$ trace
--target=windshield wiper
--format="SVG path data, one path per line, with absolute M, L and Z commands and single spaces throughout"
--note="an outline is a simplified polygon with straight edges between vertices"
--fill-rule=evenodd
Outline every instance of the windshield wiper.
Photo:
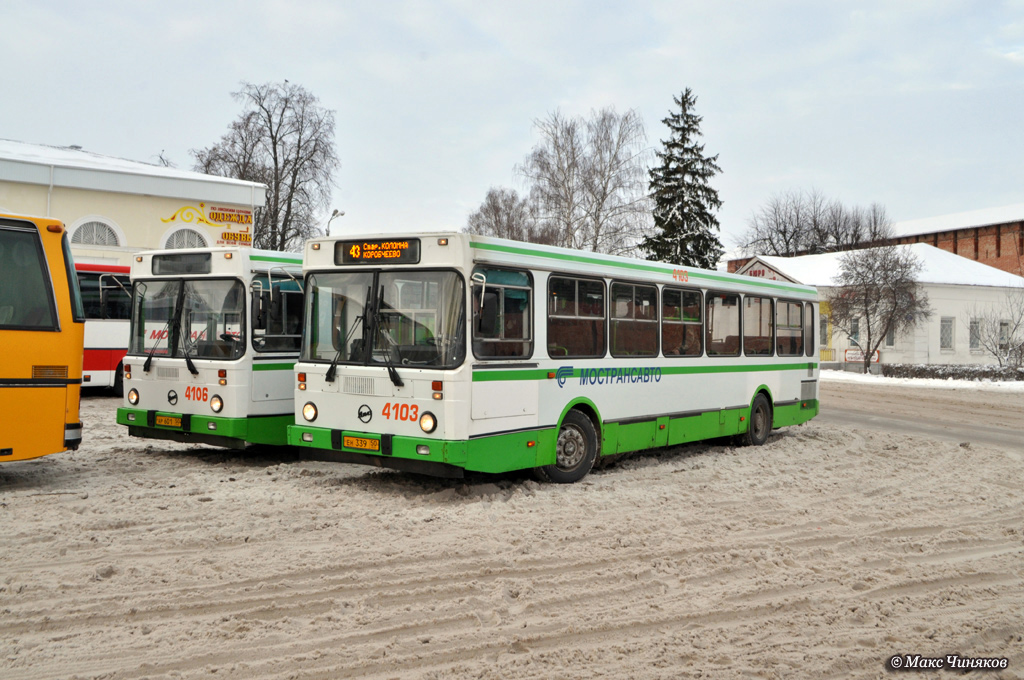
M 159 345 L 156 343 L 152 349 L 143 365 L 143 371 L 147 374 L 150 370 L 153 357 Z M 171 319 L 168 320 L 163 329 L 161 330 L 160 335 L 162 338 L 163 332 L 167 331 L 171 323 Z M 167 337 L 168 339 L 168 349 L 170 349 L 170 332 Z
M 363 324 L 364 319 L 363 315 L 359 315 L 354 320 L 353 326 L 346 337 L 331 363 L 324 377 L 326 382 L 334 382 L 338 363 L 342 354 L 346 351 L 349 341 L 357 328 Z
M 391 347 L 396 344 L 388 332 L 382 328 L 382 320 L 380 310 L 380 306 L 383 300 L 384 291 L 384 287 L 381 285 L 380 295 L 375 306 L 374 317 L 374 324 L 376 332 L 383 336 L 385 351 L 384 355 L 386 359 L 385 364 L 388 371 L 389 378 L 396 387 L 401 387 L 405 384 L 400 377 L 394 365 L 394 362 L 391 356 Z

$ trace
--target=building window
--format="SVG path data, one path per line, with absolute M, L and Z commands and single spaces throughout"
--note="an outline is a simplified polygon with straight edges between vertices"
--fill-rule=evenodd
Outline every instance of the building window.
M 830 338 L 828 318 L 827 315 L 821 314 L 819 316 L 819 343 L 822 348 L 830 347 Z
M 951 317 L 942 317 L 940 321 L 940 349 L 945 350 L 954 350 L 954 319 Z
M 976 319 L 972 319 L 969 323 L 969 346 L 970 350 L 981 350 L 981 341 L 980 320 Z
M 895 330 L 890 328 L 885 337 L 884 342 L 885 347 L 889 348 L 893 348 L 895 345 Z
M 1009 348 L 1010 324 L 1008 321 L 1001 321 L 999 324 L 999 350 L 1005 350 Z
M 98 221 L 90 221 L 79 226 L 75 231 L 71 238 L 72 244 L 110 246 L 120 246 L 116 232 L 108 225 Z
M 186 229 L 180 229 L 172 233 L 167 240 L 165 247 L 169 249 L 192 248 L 200 248 L 208 245 L 204 237 L 198 232 L 194 230 L 185 228 Z
M 853 344 L 859 347 L 859 318 L 853 318 L 851 321 L 851 327 L 849 337 Z

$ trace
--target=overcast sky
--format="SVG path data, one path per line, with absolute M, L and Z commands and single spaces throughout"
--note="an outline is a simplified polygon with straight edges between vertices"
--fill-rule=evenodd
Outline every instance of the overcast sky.
M 270 0 L 177 2 L 4 0 L 0 5 L 0 138 L 54 145 L 80 145 L 93 152 L 154 163 L 161 151 L 180 168 L 192 168 L 191 150 L 215 144 L 241 109 L 231 96 L 242 82 L 298 82 L 336 113 L 338 154 L 342 164 L 332 206 L 347 213 L 331 226 L 350 233 L 461 229 L 492 185 L 523 189 L 513 170 L 538 141 L 532 123 L 555 109 L 577 116 L 605 106 L 638 110 L 645 123 L 650 147 L 660 147 L 673 97 L 689 86 L 697 96 L 707 154 L 719 154 L 722 240 L 730 248 L 755 209 L 776 192 L 814 188 L 850 204 L 882 203 L 897 221 L 1024 202 L 1024 1 L 745 2 L 632 0 L 628 2 L 435 0 L 422 2 Z

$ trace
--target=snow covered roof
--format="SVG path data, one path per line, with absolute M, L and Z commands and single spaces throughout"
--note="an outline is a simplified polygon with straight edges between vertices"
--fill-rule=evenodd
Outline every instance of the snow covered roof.
M 920 219 L 898 222 L 894 224 L 894 232 L 896 236 L 908 236 L 999 224 L 1024 221 L 1024 203 L 996 208 L 990 208 Z
M 0 139 L 0 180 L 49 186 L 188 199 L 200 199 L 261 207 L 265 205 L 265 185 L 257 183 L 107 156 L 76 148 L 31 144 L 10 140 Z
M 920 283 L 1005 287 L 1024 287 L 1024 278 L 923 243 L 895 246 L 910 250 L 924 265 L 918 279 Z M 818 286 L 834 286 L 834 276 L 838 273 L 839 259 L 844 253 L 836 252 L 795 257 L 759 256 L 736 273 L 742 273 L 759 261 L 795 282 Z

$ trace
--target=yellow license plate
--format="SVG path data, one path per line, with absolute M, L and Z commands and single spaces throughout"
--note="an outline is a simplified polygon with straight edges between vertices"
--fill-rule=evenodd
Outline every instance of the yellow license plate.
M 181 427 L 181 418 L 179 417 L 165 416 L 157 415 L 155 421 L 157 425 L 169 427 Z
M 379 451 L 380 447 L 380 440 L 358 437 L 345 436 L 343 439 L 343 443 L 344 447 L 365 450 Z

